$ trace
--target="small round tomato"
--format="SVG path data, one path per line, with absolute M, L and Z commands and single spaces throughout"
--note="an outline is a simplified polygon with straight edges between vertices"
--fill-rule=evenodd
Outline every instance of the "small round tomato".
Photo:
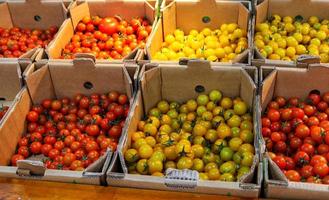
M 24 157 L 23 156 L 19 154 L 16 154 L 12 156 L 11 160 L 11 164 L 12 166 L 16 166 L 17 165 L 17 161 L 20 160 L 24 160 Z
M 31 153 L 35 154 L 39 154 L 41 151 L 42 144 L 39 142 L 32 142 L 30 146 L 30 149 Z
M 59 150 L 52 148 L 54 149 L 51 149 L 48 153 L 48 157 L 53 160 L 59 155 L 60 155 L 60 154 Z
M 281 118 L 285 121 L 291 120 L 292 118 L 292 109 L 290 108 L 286 108 L 282 110 L 281 113 Z
M 65 166 L 70 166 L 72 162 L 76 160 L 76 155 L 72 153 L 66 153 L 63 158 L 63 162 Z
M 299 182 L 301 179 L 300 175 L 297 171 L 293 170 L 288 170 L 285 174 L 285 175 L 289 181 Z
M 304 117 L 304 110 L 300 108 L 292 108 L 292 117 L 294 118 L 303 119 Z
M 270 109 L 269 109 L 267 113 L 267 117 L 269 118 L 271 122 L 276 122 L 280 120 L 280 115 L 279 111 L 272 108 Z
M 274 157 L 273 161 L 277 164 L 280 169 L 285 169 L 286 165 L 286 161 L 284 157 L 282 156 L 278 156 Z
M 46 156 L 48 156 L 49 151 L 52 149 L 52 145 L 48 144 L 43 144 L 41 148 L 41 153 Z
M 39 117 L 39 114 L 35 111 L 29 111 L 29 113 L 27 115 L 27 120 L 30 122 L 37 122 Z
M 304 143 L 300 148 L 300 150 L 305 152 L 310 156 L 312 156 L 314 154 L 315 150 L 313 145 L 306 143 Z
M 303 124 L 299 124 L 296 128 L 295 132 L 295 136 L 299 137 L 299 138 L 303 139 L 310 135 L 310 130 L 307 126 Z
M 313 173 L 318 176 L 322 177 L 327 176 L 329 172 L 329 168 L 327 164 L 328 163 L 318 163 L 314 165 L 313 168 Z
M 98 142 L 92 141 L 88 141 L 85 146 L 85 148 L 87 151 L 88 152 L 95 150 L 98 150 L 99 148 L 98 144 L 96 143 Z
M 99 130 L 100 132 L 98 125 L 94 124 L 93 124 L 91 125 L 90 125 L 86 127 L 86 131 L 89 136 L 95 136 L 99 135 Z
M 303 143 L 301 139 L 297 137 L 292 137 L 290 140 L 290 144 L 289 144 L 292 149 L 298 149 L 302 144 Z
M 117 138 L 121 136 L 121 134 L 122 128 L 120 126 L 116 125 L 115 125 L 113 126 L 112 126 L 108 132 L 108 134 L 112 137 Z
M 304 165 L 309 163 L 310 159 L 309 155 L 305 152 L 301 151 L 299 151 L 295 154 L 294 158 L 294 162 L 295 162 L 297 166 L 304 166 Z
M 22 146 L 18 148 L 18 154 L 22 155 L 25 159 L 26 158 L 29 156 L 29 150 L 27 146 Z
M 94 150 L 92 151 L 90 151 L 87 156 L 88 158 L 89 159 L 93 162 L 95 162 L 97 159 L 98 161 L 99 155 L 98 151 Z
M 313 167 L 310 165 L 306 165 L 302 167 L 300 171 L 300 173 L 303 179 L 307 179 L 309 177 L 314 175 L 313 171 Z
M 327 164 L 327 162 L 326 158 L 320 155 L 317 155 L 313 156 L 311 160 L 310 165 L 314 167 L 315 165 L 319 163 L 323 163 Z

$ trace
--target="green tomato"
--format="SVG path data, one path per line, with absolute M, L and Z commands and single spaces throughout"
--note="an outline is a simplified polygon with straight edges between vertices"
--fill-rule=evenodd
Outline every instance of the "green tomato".
M 217 154 L 218 154 L 222 151 L 224 147 L 227 147 L 227 143 L 226 140 L 222 139 L 217 139 L 212 146 L 212 152 L 213 152 Z
M 240 128 L 236 127 L 232 127 L 231 129 L 232 137 L 234 138 L 235 137 L 239 137 L 240 135 Z
M 235 180 L 234 174 L 233 176 L 231 173 L 225 173 L 221 175 L 219 180 L 221 181 L 230 182 L 234 182 Z
M 234 112 L 239 115 L 242 115 L 246 113 L 247 112 L 247 108 L 248 108 L 245 102 L 241 101 L 240 101 L 235 104 L 234 105 Z
M 152 116 L 159 118 L 161 114 L 161 111 L 157 108 L 153 108 L 149 111 L 149 115 Z
M 198 116 L 202 116 L 203 113 L 207 111 L 206 107 L 204 106 L 198 106 L 197 108 L 197 112 L 196 110 Z
M 222 93 L 220 91 L 216 90 L 212 90 L 209 94 L 209 97 L 211 101 L 215 102 L 219 102 L 220 101 L 222 97 Z
M 238 152 L 243 153 L 244 152 L 248 152 L 255 153 L 254 147 L 250 144 L 246 143 L 244 144 L 242 144 L 239 148 Z
M 251 121 L 247 120 L 243 120 L 240 125 L 240 129 L 243 130 L 248 130 L 252 131 L 253 127 L 253 125 Z
M 209 153 L 205 153 L 202 158 L 202 159 L 204 163 L 204 164 L 208 164 L 208 163 L 216 161 L 215 160 L 215 154 L 211 152 Z
M 242 158 L 242 156 L 240 152 L 236 152 L 235 154 L 234 152 L 233 159 L 233 160 L 236 164 L 240 165 Z
M 215 116 L 212 120 L 212 127 L 216 129 L 217 129 L 219 125 L 223 122 L 225 122 L 224 118 L 221 116 Z
M 252 165 L 254 156 L 251 152 L 243 152 L 242 155 L 241 165 L 243 166 L 247 166 L 250 167 Z
M 186 121 L 187 115 L 186 113 L 180 113 L 178 116 L 179 123 L 180 122 L 182 123 Z
M 170 109 L 167 114 L 171 119 L 176 119 L 178 116 L 178 114 L 176 110 L 174 109 Z
M 215 161 L 214 162 L 219 166 L 223 164 L 223 162 L 220 157 L 219 155 L 215 155 L 214 158 L 215 156 Z
M 169 107 L 171 108 L 169 109 L 177 110 L 179 107 L 180 106 L 178 102 L 171 102 Z
M 241 177 L 250 172 L 250 167 L 244 166 L 240 166 L 239 170 L 238 171 L 237 179 L 239 180 Z
M 252 132 L 253 131 L 247 130 L 241 130 L 240 135 L 240 137 L 244 143 L 252 143 L 254 138 L 254 136 Z
M 229 161 L 231 160 L 233 156 L 233 152 L 231 148 L 227 147 L 225 147 L 221 150 L 220 155 L 221 159 L 224 161 Z
M 179 110 L 181 114 L 182 113 L 188 113 L 188 108 L 186 104 L 182 104 L 184 105 L 181 105 Z
M 160 111 L 162 113 L 167 113 L 169 111 L 170 107 L 168 102 L 164 101 L 160 101 L 159 103 L 158 101 L 157 107 Z
M 236 164 L 232 161 L 228 161 L 224 163 L 220 166 L 219 170 L 220 168 L 220 173 L 224 174 L 225 173 L 235 174 L 236 170 L 236 166 L 237 168 Z
M 224 118 L 225 120 L 229 120 L 234 114 L 234 111 L 231 109 L 229 109 L 225 111 L 224 114 Z
M 197 97 L 197 101 L 198 105 L 205 106 L 209 101 L 209 97 L 206 95 L 202 94 Z

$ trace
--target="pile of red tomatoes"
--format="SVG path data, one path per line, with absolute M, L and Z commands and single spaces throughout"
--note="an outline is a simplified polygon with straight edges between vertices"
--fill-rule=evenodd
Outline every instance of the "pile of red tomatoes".
M 91 53 L 98 59 L 121 59 L 126 56 L 137 47 L 143 48 L 145 47 L 145 43 L 152 30 L 152 27 L 146 19 L 140 18 L 134 18 L 129 21 L 124 20 L 119 17 L 111 17 L 101 18 L 97 16 L 88 17 L 83 18 L 78 24 L 75 29 L 75 33 L 71 40 L 71 42 L 64 47 L 61 58 L 68 59 L 74 58 L 74 53 Z
M 14 167 L 17 163 L 17 160 L 22 160 L 34 155 L 43 155 L 45 166 L 50 169 L 77 170 L 83 170 L 95 161 L 109 149 L 116 150 L 118 141 L 121 135 L 129 109 L 129 101 L 127 96 L 114 91 L 107 94 L 94 94 L 87 96 L 80 94 L 75 95 L 73 99 L 65 98 L 54 100 L 46 99 L 39 105 L 33 105 L 26 117 L 27 123 L 27 132 L 20 139 L 17 146 L 16 154 L 12 156 L 11 163 Z
M 271 158 L 283 172 L 289 181 L 329 184 L 329 168 L 328 164 L 329 158 L 329 110 L 328 106 L 329 102 L 329 91 L 321 95 L 319 91 L 311 91 L 304 101 L 298 98 L 294 97 L 287 99 L 281 97 L 277 97 L 268 104 L 266 111 L 262 118 L 262 134 L 265 141 L 267 150 Z

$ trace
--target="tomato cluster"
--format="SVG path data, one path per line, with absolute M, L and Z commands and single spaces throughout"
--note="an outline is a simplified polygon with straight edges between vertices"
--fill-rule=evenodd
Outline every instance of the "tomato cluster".
M 4 106 L 0 107 L 0 122 L 8 110 L 10 108 L 7 106 Z
M 58 29 L 54 25 L 46 30 L 42 30 L 36 29 L 33 30 L 29 29 L 21 29 L 17 27 L 10 28 L 10 29 L 0 28 L 0 58 L 8 58 L 19 57 L 26 52 L 34 48 L 39 47 L 44 47 L 52 40 Z
M 70 43 L 66 45 L 63 50 L 61 58 L 68 59 L 74 58 L 74 53 L 91 53 L 98 59 L 121 59 L 137 47 L 144 48 L 146 40 L 151 33 L 152 27 L 146 19 L 138 18 L 133 18 L 129 22 L 118 17 L 111 17 L 101 18 L 97 16 L 90 17 L 88 16 L 82 19 L 78 24 L 75 30 L 75 34 L 72 38 Z
M 116 150 L 117 144 L 129 110 L 129 104 L 128 97 L 124 94 L 113 91 L 106 95 L 93 94 L 90 96 L 86 96 L 79 94 L 75 95 L 73 99 L 65 98 L 58 100 L 44 99 L 40 105 L 33 105 L 26 117 L 27 121 L 27 133 L 19 140 L 16 154 L 12 156 L 11 163 L 15 167 L 17 160 L 25 159 L 32 155 L 37 155 L 41 154 L 45 157 L 44 162 L 46 167 L 52 169 L 77 170 L 82 170 L 98 159 L 109 147 L 112 151 Z
M 276 163 L 290 181 L 318 183 L 329 184 L 329 168 L 328 164 L 329 156 L 329 110 L 328 106 L 329 102 L 329 92 L 324 93 L 322 97 L 318 91 L 311 91 L 305 101 L 295 97 L 290 98 L 287 100 L 282 97 L 277 97 L 268 104 L 266 112 L 262 119 L 262 134 L 266 143 L 266 147 L 272 160 Z

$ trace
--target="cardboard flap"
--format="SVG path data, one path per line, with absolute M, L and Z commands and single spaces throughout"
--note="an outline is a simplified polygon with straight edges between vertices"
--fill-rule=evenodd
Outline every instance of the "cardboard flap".
M 75 28 L 81 19 L 86 16 L 90 16 L 90 14 L 89 7 L 87 2 L 83 2 L 79 4 L 80 5 L 72 6 L 69 10 L 69 14 L 70 14 L 73 26 Z
M 63 8 L 63 5 L 61 1 L 50 1 L 32 0 L 28 0 L 23 2 L 11 1 L 7 1 L 11 15 L 12 20 L 14 25 L 23 28 L 33 28 L 46 29 L 54 25 L 59 27 L 62 23 L 64 21 L 65 11 Z M 24 13 L 24 15 L 18 14 L 19 13 Z
M 74 59 L 73 62 L 73 66 L 76 68 L 90 68 L 85 70 L 91 70 L 95 68 L 95 61 L 94 57 L 92 58 L 88 58 L 87 59 L 88 55 L 89 54 L 84 55 L 84 57 L 79 57 Z M 80 53 L 79 55 L 81 55 Z
M 87 58 L 93 60 L 94 64 L 96 61 L 96 59 L 94 55 L 93 54 L 85 53 L 76 53 L 75 56 L 75 58 L 79 59 L 82 58 Z M 76 59 L 74 59 L 73 61 L 74 63 Z
M 34 104 L 39 103 L 43 100 L 47 98 L 54 99 L 55 97 L 54 87 L 52 83 L 52 82 L 48 65 L 44 65 L 44 66 L 30 74 L 26 79 L 26 82 L 28 90 L 31 96 L 32 100 Z
M 159 68 L 152 68 L 144 73 L 143 78 L 142 76 L 141 83 L 142 95 L 144 102 L 144 112 L 147 113 L 156 103 L 162 99 L 162 94 L 159 88 L 161 88 L 161 72 Z
M 163 37 L 169 34 L 173 33 L 177 26 L 176 21 L 176 5 L 175 1 L 172 1 L 170 4 L 163 9 L 162 18 L 163 18 L 162 21 Z
M 20 90 L 21 88 L 20 71 L 21 71 L 19 63 L 14 61 L 13 62 L 9 62 L 3 61 L 4 62 L 0 62 L 0 99 L 3 100 L 12 101 Z
M 263 2 L 256 6 L 256 24 L 261 23 L 267 20 L 268 10 L 269 4 L 269 0 L 264 0 Z
M 297 63 L 300 64 L 307 64 L 305 65 L 311 64 L 320 63 L 320 58 L 319 56 L 307 55 L 300 55 L 297 59 Z
M 264 68 L 262 66 L 261 70 L 261 78 L 265 78 L 264 79 L 260 81 L 262 81 L 261 100 L 261 108 L 265 109 L 267 105 L 271 100 L 274 93 L 275 87 L 275 82 L 277 74 L 277 71 L 275 70 L 272 71 L 266 78 L 262 77 L 263 75 L 263 70 Z
M 4 2 L 1 2 L 0 5 L 0 27 L 7 28 L 12 28 L 13 26 L 13 24 L 11 18 L 10 12 L 8 6 L 8 4 Z
M 237 23 L 241 29 L 243 29 L 247 31 L 248 31 L 249 14 L 249 10 L 241 3 L 239 5 L 239 14 Z
M 197 74 L 201 72 L 202 73 L 206 73 L 210 71 L 211 71 L 211 66 L 209 61 L 201 60 L 188 60 L 187 63 L 187 70 L 192 71 L 194 72 L 191 72 Z

